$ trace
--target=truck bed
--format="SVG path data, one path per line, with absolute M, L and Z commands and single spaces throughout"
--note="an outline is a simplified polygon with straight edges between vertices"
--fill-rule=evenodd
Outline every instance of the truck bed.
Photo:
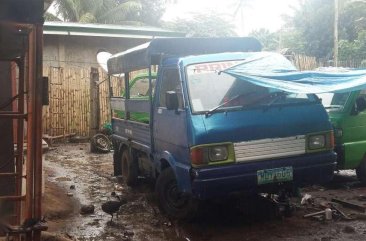
M 150 149 L 151 145 L 151 137 L 150 128 L 149 124 L 127 120 L 115 118 L 113 118 L 112 121 L 113 135 L 117 136 L 126 141 L 131 141 L 133 144 L 141 147 L 141 149 Z

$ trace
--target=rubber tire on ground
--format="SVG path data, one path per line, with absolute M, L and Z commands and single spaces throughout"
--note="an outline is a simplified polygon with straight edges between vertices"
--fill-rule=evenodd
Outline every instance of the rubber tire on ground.
M 163 170 L 160 174 L 157 180 L 155 188 L 159 203 L 159 207 L 161 211 L 171 218 L 182 219 L 189 219 L 193 218 L 197 210 L 198 206 L 198 201 L 188 196 L 183 197 L 178 201 L 176 202 L 167 196 L 172 193 L 170 192 L 174 189 L 176 193 L 178 187 L 175 175 L 173 169 L 169 167 Z
M 106 153 L 110 152 L 111 148 L 111 143 L 109 139 L 106 135 L 99 133 L 92 137 L 90 142 L 91 148 L 90 147 L 91 152 Z
M 366 184 L 366 158 L 364 158 L 362 162 L 360 164 L 356 169 L 357 178 L 358 178 L 361 183 Z
M 121 160 L 121 170 L 123 178 L 125 182 L 128 186 L 133 186 L 137 183 L 138 175 L 138 166 L 136 160 L 132 157 L 128 148 L 126 148 L 122 151 Z

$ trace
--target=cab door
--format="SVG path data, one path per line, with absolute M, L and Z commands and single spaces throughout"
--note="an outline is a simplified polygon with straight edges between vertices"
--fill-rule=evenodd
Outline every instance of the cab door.
M 168 159 L 180 162 L 187 161 L 188 155 L 187 128 L 186 115 L 186 111 L 183 99 L 182 84 L 178 68 L 162 68 L 158 81 L 158 88 L 155 96 L 156 100 L 154 106 L 153 134 L 154 144 L 154 150 L 161 158 Z M 168 110 L 166 103 L 166 91 L 173 91 L 177 93 L 179 105 L 178 110 Z
M 366 89 L 361 91 L 356 97 L 353 102 L 353 106 L 352 110 L 349 115 L 342 124 L 343 130 L 343 135 L 342 140 L 344 141 L 345 155 L 345 162 L 344 169 L 352 169 L 356 168 L 363 159 L 366 152 Z

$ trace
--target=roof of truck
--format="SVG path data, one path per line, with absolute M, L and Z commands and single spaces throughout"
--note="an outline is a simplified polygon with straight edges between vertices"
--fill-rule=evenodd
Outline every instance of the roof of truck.
M 108 70 L 109 74 L 116 74 L 130 72 L 136 70 L 147 68 L 151 65 L 159 65 L 162 57 L 180 57 L 192 55 L 197 55 L 218 53 L 227 52 L 238 52 L 261 51 L 262 46 L 257 39 L 249 37 L 235 37 L 233 38 L 161 38 L 153 39 L 152 41 L 112 56 L 108 61 Z

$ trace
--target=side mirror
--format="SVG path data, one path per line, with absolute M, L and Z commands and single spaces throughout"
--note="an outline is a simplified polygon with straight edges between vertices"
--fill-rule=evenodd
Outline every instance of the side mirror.
M 166 105 L 167 109 L 170 110 L 177 110 L 179 106 L 178 96 L 176 92 L 174 91 L 168 91 L 165 93 Z

